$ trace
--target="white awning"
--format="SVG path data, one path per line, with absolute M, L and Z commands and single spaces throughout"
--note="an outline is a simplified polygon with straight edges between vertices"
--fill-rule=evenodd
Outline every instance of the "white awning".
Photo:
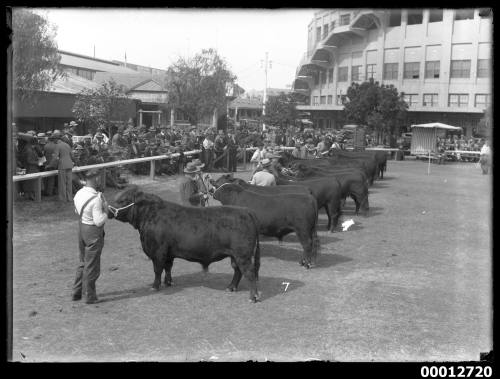
M 451 126 L 446 124 L 435 122 L 436 123 L 419 124 L 411 125 L 411 128 L 417 127 L 422 128 L 434 128 L 450 130 L 460 130 L 463 128 L 459 127 Z

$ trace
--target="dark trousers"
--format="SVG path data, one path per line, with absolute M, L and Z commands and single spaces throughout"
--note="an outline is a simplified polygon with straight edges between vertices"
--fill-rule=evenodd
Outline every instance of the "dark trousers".
M 237 150 L 231 150 L 231 148 L 228 152 L 229 156 L 228 165 L 228 171 L 231 172 L 236 172 L 237 170 Z
M 58 182 L 58 186 L 59 200 L 64 201 L 71 202 L 73 198 L 72 193 L 72 168 L 68 169 L 59 169 Z
M 213 154 L 213 150 L 211 149 L 205 149 L 204 152 L 204 159 L 205 167 L 206 171 L 211 171 L 213 167 L 212 168 Z
M 79 264 L 77 268 L 76 275 L 73 287 L 73 297 L 78 298 L 84 296 L 88 300 L 97 300 L 96 289 L 96 281 L 100 274 L 100 260 L 102 249 L 104 245 L 104 226 L 98 227 L 94 225 L 87 225 L 80 223 L 79 234 Z

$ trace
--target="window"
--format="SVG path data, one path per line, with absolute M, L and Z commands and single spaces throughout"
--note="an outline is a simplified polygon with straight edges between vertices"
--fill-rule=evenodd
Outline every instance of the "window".
M 409 25 L 422 24 L 423 20 L 423 11 L 421 10 L 408 10 L 407 15 L 407 24 Z
M 328 95 L 327 100 L 327 104 L 333 104 L 333 97 L 332 95 Z
M 368 64 L 366 67 L 366 80 L 370 79 L 371 78 L 375 79 L 376 77 L 376 64 Z
M 455 10 L 455 21 L 460 20 L 473 19 L 474 17 L 474 10 L 472 9 L 459 9 Z
M 393 27 L 400 26 L 401 24 L 401 10 L 391 10 L 390 12 L 389 23 L 389 27 Z
M 318 100 L 319 100 L 318 96 L 314 96 L 313 99 L 313 104 L 314 106 L 319 105 Z
M 491 13 L 492 9 L 490 8 L 480 8 L 478 14 L 480 18 L 489 18 L 491 17 Z
M 423 106 L 426 107 L 433 107 L 438 106 L 438 94 L 424 94 L 423 97 Z
M 467 107 L 468 105 L 468 95 L 466 94 L 449 94 L 449 107 Z
M 418 62 L 411 62 L 409 63 L 404 63 L 404 78 L 407 79 L 418 79 L 419 77 L 419 71 L 420 63 Z
M 340 26 L 347 25 L 350 23 L 350 14 L 345 14 L 340 16 Z
M 318 85 L 319 83 L 319 74 L 320 73 L 317 72 L 313 73 L 314 81 L 314 85 Z
M 326 38 L 328 36 L 329 30 L 329 26 L 330 25 L 327 24 L 323 25 L 323 38 Z
M 404 94 L 404 101 L 410 106 L 414 106 L 418 105 L 418 94 Z
M 329 82 L 329 83 L 333 83 L 333 68 L 332 68 L 328 70 Z
M 450 77 L 453 78 L 469 78 L 470 76 L 470 67 L 471 61 L 469 60 L 452 60 L 451 63 Z
M 348 80 L 348 67 L 339 67 L 338 70 L 338 81 L 340 82 L 344 82 Z
M 425 64 L 425 78 L 439 78 L 440 74 L 440 61 L 427 61 Z
M 383 76 L 385 80 L 397 80 L 398 78 L 398 63 L 385 63 L 384 66 L 384 76 Z
M 352 77 L 352 81 L 359 81 L 361 80 L 360 76 L 361 68 L 363 66 L 352 66 L 352 74 L 351 72 Z
M 477 77 L 480 78 L 485 77 L 489 77 L 490 75 L 490 63 L 491 65 L 490 59 L 478 59 L 477 66 Z
M 327 82 L 327 73 L 328 72 L 325 71 L 321 72 L 321 82 L 322 84 L 326 84 Z
M 491 95 L 489 94 L 476 94 L 475 97 L 475 107 L 483 109 L 486 109 L 490 104 L 491 106 Z
M 326 96 L 321 96 L 320 99 L 320 104 L 326 104 Z
M 431 9 L 429 12 L 429 23 L 436 22 L 441 22 L 443 19 L 443 9 Z
M 317 43 L 320 39 L 321 41 L 321 27 L 317 27 L 316 30 L 316 41 Z
M 330 25 L 330 30 L 333 30 L 335 27 L 335 23 L 336 25 L 335 21 L 332 21 Z

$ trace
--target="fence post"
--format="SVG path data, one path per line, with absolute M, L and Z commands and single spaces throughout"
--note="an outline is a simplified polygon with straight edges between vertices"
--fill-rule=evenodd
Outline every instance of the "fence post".
M 246 156 L 247 154 L 246 147 L 243 147 L 243 170 L 245 171 L 247 170 L 246 161 Z
M 150 163 L 150 179 L 153 180 L 154 180 L 155 174 L 155 160 L 151 160 Z
M 106 186 L 106 170 L 107 169 L 103 168 L 101 174 L 101 183 L 103 184 L 103 188 L 107 187 Z
M 37 178 L 36 181 L 35 199 L 36 202 L 41 202 L 41 198 L 42 182 L 42 178 Z

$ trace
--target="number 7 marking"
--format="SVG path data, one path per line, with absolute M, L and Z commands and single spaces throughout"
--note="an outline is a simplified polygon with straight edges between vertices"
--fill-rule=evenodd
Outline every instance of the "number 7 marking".
M 291 282 L 283 282 L 282 285 L 286 285 L 285 289 L 285 293 L 287 289 L 290 283 Z

